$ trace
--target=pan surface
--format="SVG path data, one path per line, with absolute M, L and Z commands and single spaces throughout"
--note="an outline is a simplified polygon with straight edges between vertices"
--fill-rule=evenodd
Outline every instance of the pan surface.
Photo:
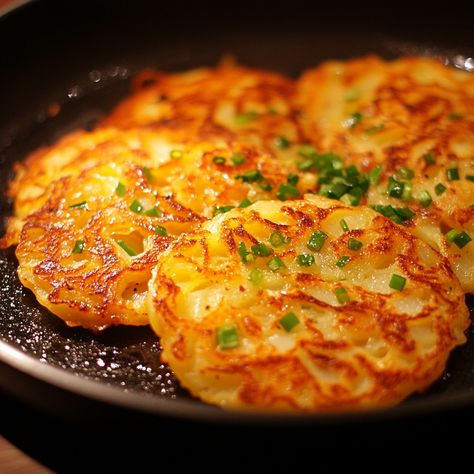
M 89 128 L 128 92 L 132 75 L 146 66 L 175 71 L 215 63 L 225 54 L 233 54 L 242 64 L 275 70 L 294 76 L 326 59 L 347 58 L 373 53 L 389 58 L 410 54 L 437 56 L 455 67 L 474 70 L 473 9 L 468 2 L 452 2 L 450 13 L 431 5 L 429 10 L 397 2 L 396 11 L 380 11 L 370 3 L 355 13 L 333 8 L 312 12 L 300 2 L 280 3 L 256 6 L 244 1 L 234 8 L 203 2 L 184 11 L 156 2 L 39 2 L 31 3 L 0 20 L 0 44 L 9 45 L 1 61 L 0 94 L 0 187 L 5 190 L 14 163 L 39 146 L 53 143 L 61 136 L 78 128 Z M 474 404 L 474 331 L 469 329 L 468 343 L 453 352 L 445 376 L 427 392 L 413 397 L 396 408 L 362 414 L 286 416 L 246 415 L 224 412 L 196 401 L 183 390 L 170 370 L 160 362 L 160 343 L 149 328 L 112 328 L 98 335 L 76 328 L 70 328 L 37 304 L 33 294 L 22 287 L 17 278 L 14 250 L 0 252 L 0 388 L 30 402 L 48 404 L 37 385 L 44 384 L 52 391 L 63 391 L 111 405 L 163 416 L 230 423 L 338 423 L 362 417 L 388 418 L 434 411 L 449 407 Z M 0 201 L 0 214 L 8 216 L 11 205 L 3 192 Z M 52 118 L 47 112 L 54 103 L 60 105 L 60 112 Z M 473 298 L 468 301 L 472 316 Z

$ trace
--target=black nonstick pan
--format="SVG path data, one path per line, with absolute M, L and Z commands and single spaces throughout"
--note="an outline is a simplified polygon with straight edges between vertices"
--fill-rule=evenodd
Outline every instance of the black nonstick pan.
M 25 4 L 0 18 L 0 187 L 5 190 L 14 163 L 41 145 L 51 144 L 66 133 L 79 128 L 89 129 L 128 92 L 132 75 L 147 66 L 171 71 L 216 64 L 224 54 L 232 54 L 242 64 L 275 70 L 295 77 L 303 70 L 333 57 L 342 59 L 373 53 L 389 58 L 410 54 L 434 56 L 455 67 L 474 72 L 474 9 L 470 1 L 451 1 L 449 7 L 400 1 L 390 5 L 371 2 L 365 4 L 311 5 L 298 1 L 286 2 L 201 2 L 197 3 L 122 1 L 97 2 L 87 1 L 58 2 L 42 0 Z M 362 425 L 375 429 L 390 424 L 411 423 L 459 412 L 472 417 L 474 406 L 474 330 L 469 331 L 469 342 L 455 351 L 443 378 L 424 394 L 415 396 L 394 408 L 368 412 L 331 415 L 271 415 L 226 412 L 197 401 L 181 388 L 170 370 L 160 362 L 159 342 L 149 328 L 112 328 L 99 335 L 66 326 L 36 303 L 35 297 L 18 282 L 14 250 L 0 252 L 0 389 L 5 398 L 3 420 L 15 418 L 17 425 L 26 426 L 28 410 L 34 410 L 34 416 L 61 429 L 71 425 L 107 428 L 119 426 L 161 426 L 160 431 L 178 427 L 186 433 L 219 433 L 237 430 L 255 433 L 279 433 L 290 429 L 329 441 L 354 432 Z M 0 198 L 0 212 L 4 218 L 11 210 L 4 192 Z M 61 106 L 58 115 L 50 114 L 52 104 Z M 472 314 L 473 298 L 468 301 Z M 30 437 L 36 436 L 30 425 Z

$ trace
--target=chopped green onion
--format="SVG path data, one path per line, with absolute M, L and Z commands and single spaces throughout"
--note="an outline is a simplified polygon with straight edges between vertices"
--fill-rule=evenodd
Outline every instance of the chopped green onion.
M 278 271 L 280 269 L 285 267 L 284 263 L 283 262 L 280 258 L 275 256 L 276 257 L 273 257 L 268 261 L 267 266 L 274 272 Z
M 448 242 L 453 243 L 458 233 L 457 232 L 455 229 L 452 229 L 446 233 L 445 237 Z
M 389 287 L 396 290 L 401 291 L 404 289 L 407 279 L 402 276 L 395 274 L 393 274 L 389 283 Z
M 81 254 L 83 251 L 85 246 L 85 242 L 82 240 L 77 240 L 74 245 L 72 251 L 72 253 Z
M 171 150 L 170 153 L 170 157 L 174 159 L 177 159 L 182 158 L 183 154 L 184 153 L 180 150 Z
M 251 250 L 254 256 L 262 257 L 266 257 L 272 254 L 273 253 L 272 249 L 263 244 L 259 243 L 251 246 Z
M 404 221 L 411 219 L 412 217 L 416 215 L 417 214 L 410 209 L 408 208 L 393 208 L 396 214 Z
M 436 195 L 439 196 L 443 194 L 446 190 L 447 189 L 442 183 L 438 183 L 434 188 Z
M 419 203 L 424 207 L 427 208 L 432 204 L 433 200 L 430 194 L 427 190 L 424 190 L 421 195 L 419 199 Z
M 286 332 L 289 332 L 301 322 L 294 312 L 289 312 L 283 316 L 279 321 L 280 325 L 284 328 Z
M 432 154 L 431 153 L 427 153 L 423 155 L 423 158 L 426 164 L 427 165 L 431 165 L 436 163 L 436 161 Z
M 134 200 L 129 207 L 130 210 L 135 213 L 139 214 L 143 212 L 143 205 L 138 200 Z
M 474 175 L 466 175 L 466 179 L 470 181 L 474 181 Z
M 122 240 L 118 240 L 117 243 L 128 255 L 132 257 L 137 255 L 137 252 L 132 248 L 124 241 Z
M 220 214 L 226 213 L 233 209 L 234 209 L 235 206 L 229 205 L 225 206 L 216 206 L 214 209 L 213 214 L 214 216 Z
M 69 206 L 70 209 L 81 209 L 86 207 L 87 205 L 87 201 L 83 201 L 76 203 Z
M 454 167 L 452 168 L 448 168 L 446 171 L 447 180 L 450 181 L 459 180 L 459 173 L 458 168 Z
M 297 163 L 297 165 L 298 169 L 302 171 L 307 171 L 311 169 L 314 165 L 314 161 L 310 159 L 308 159 Z
M 377 166 L 370 171 L 368 175 L 370 184 L 372 185 L 376 185 L 379 183 L 381 174 L 383 170 L 382 166 Z
M 300 196 L 299 195 L 299 191 L 294 185 L 290 184 L 281 184 L 277 192 L 276 193 L 276 197 L 282 201 L 287 200 L 289 196 L 296 197 Z
M 413 186 L 412 182 L 405 182 L 404 185 L 401 198 L 402 200 L 407 202 L 411 200 L 412 196 L 412 192 Z
M 349 256 L 344 256 L 337 260 L 336 265 L 337 267 L 342 268 L 349 262 L 350 258 Z
M 390 218 L 393 221 L 398 224 L 402 224 L 405 221 L 410 219 L 416 214 L 408 208 L 395 208 L 390 205 L 375 205 L 370 207 L 374 208 L 373 209 L 386 217 Z
M 317 155 L 316 149 L 311 145 L 307 144 L 301 146 L 298 150 L 298 154 L 303 157 L 306 158 L 312 158 Z
M 344 220 L 346 219 L 341 219 L 340 222 L 339 221 L 341 227 L 344 232 L 348 232 L 349 231 L 349 227 L 346 221 Z
M 259 182 L 259 187 L 263 190 L 268 192 L 272 190 L 272 186 L 270 184 L 267 180 L 264 179 Z
M 255 268 L 254 268 L 250 271 L 249 275 L 249 279 L 253 284 L 257 284 L 261 283 L 264 279 L 264 273 L 262 270 Z
M 459 247 L 457 248 L 462 248 L 470 242 L 472 241 L 472 239 L 470 235 L 464 231 L 458 233 L 454 239 L 453 242 Z
M 341 287 L 335 290 L 335 295 L 338 301 L 341 305 L 344 305 L 350 302 L 350 298 L 345 288 Z
M 307 247 L 311 250 L 317 252 L 319 252 L 322 248 L 327 238 L 327 234 L 320 230 L 319 230 L 312 233 L 307 243 Z
M 404 167 L 400 167 L 397 171 L 396 173 L 396 177 L 399 179 L 403 179 L 410 180 L 414 178 L 414 171 L 408 168 Z
M 238 252 L 240 256 L 243 263 L 245 264 L 254 261 L 255 259 L 254 255 L 249 251 L 247 249 L 244 242 L 240 242 L 238 246 Z
M 278 148 L 283 149 L 285 149 L 289 147 L 290 146 L 290 142 L 287 138 L 283 136 L 280 136 L 275 138 L 275 144 Z
M 164 227 L 160 225 L 156 225 L 154 229 L 155 233 L 161 236 L 167 236 L 168 234 L 168 233 L 165 227 Z
M 373 135 L 378 133 L 381 131 L 385 128 L 385 126 L 384 124 L 380 124 L 378 125 L 377 125 L 367 128 L 365 131 L 366 134 Z
M 272 246 L 276 248 L 281 246 L 287 243 L 291 240 L 289 237 L 284 237 L 280 231 L 276 231 L 271 234 L 269 238 L 269 242 Z
M 299 180 L 299 176 L 295 174 L 291 174 L 290 172 L 287 177 L 287 183 L 292 185 L 295 186 L 297 185 Z
M 154 179 L 153 175 L 151 171 L 148 167 L 143 167 L 142 169 L 143 173 L 150 184 L 151 183 L 152 183 Z
M 338 199 L 343 195 L 345 194 L 348 189 L 348 186 L 341 182 L 337 182 L 330 185 L 324 185 L 321 187 L 320 194 L 333 199 Z
M 226 158 L 222 156 L 214 156 L 212 162 L 219 165 L 225 164 L 226 160 Z
M 151 217 L 160 217 L 162 216 L 162 212 L 158 207 L 154 206 L 155 207 L 151 208 L 144 212 L 145 215 Z
M 236 176 L 236 179 L 241 179 L 243 182 L 250 183 L 261 181 L 263 178 L 259 170 L 251 170 L 249 171 L 248 171 L 242 175 L 240 175 Z
M 458 233 L 455 229 L 451 229 L 445 236 L 447 241 L 451 243 L 455 243 L 458 247 L 458 248 L 462 248 L 470 242 L 472 241 L 472 239 L 470 235 L 464 231 L 462 231 Z
M 238 346 L 240 342 L 238 333 L 236 325 L 232 324 L 228 324 L 216 328 L 216 343 L 218 348 L 222 350 L 230 349 L 234 348 Z
M 453 112 L 448 114 L 448 119 L 454 121 L 459 120 L 463 118 L 463 115 L 459 113 L 455 112 Z
M 347 123 L 350 128 L 353 128 L 362 121 L 363 117 L 363 115 L 359 112 L 355 112 L 347 121 Z
M 298 265 L 303 266 L 310 266 L 314 264 L 315 263 L 315 259 L 313 255 L 304 253 L 297 256 L 296 260 L 297 260 Z
M 351 250 L 359 250 L 363 245 L 363 243 L 362 242 L 358 240 L 353 238 L 349 238 L 347 243 L 347 247 Z
M 237 166 L 245 163 L 246 162 L 246 158 L 244 154 L 240 152 L 235 152 L 231 157 L 233 164 Z
M 126 193 L 127 189 L 125 185 L 121 182 L 119 182 L 116 187 L 115 192 L 119 197 L 123 197 Z
M 248 207 L 253 204 L 248 198 L 244 198 L 239 205 L 239 208 L 244 208 Z
M 257 119 L 258 115 L 257 113 L 252 111 L 252 112 L 243 113 L 235 116 L 235 123 L 238 125 L 244 125 L 248 123 Z
M 404 185 L 404 183 L 396 180 L 395 178 L 391 177 L 389 177 L 389 181 L 387 189 L 387 193 L 392 197 L 397 198 L 401 198 L 403 193 Z

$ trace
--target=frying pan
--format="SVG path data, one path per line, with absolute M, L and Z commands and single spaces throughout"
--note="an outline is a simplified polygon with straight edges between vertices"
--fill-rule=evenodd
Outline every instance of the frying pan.
M 173 71 L 214 64 L 225 54 L 232 54 L 245 65 L 271 69 L 296 77 L 301 71 L 329 58 L 345 59 L 374 52 L 388 59 L 409 54 L 435 56 L 455 67 L 474 70 L 474 9 L 469 1 L 451 1 L 448 9 L 428 3 L 398 2 L 381 10 L 380 2 L 361 5 L 309 6 L 301 1 L 260 3 L 241 1 L 236 5 L 205 1 L 193 5 L 135 1 L 92 2 L 85 0 L 78 2 L 31 1 L 0 18 L 0 42 L 3 51 L 0 66 L 0 185 L 3 190 L 12 174 L 12 164 L 39 146 L 54 143 L 59 137 L 78 128 L 89 129 L 129 91 L 131 75 L 147 66 Z M 326 445 L 361 431 L 374 442 L 374 431 L 381 427 L 420 426 L 420 419 L 429 432 L 436 426 L 433 416 L 448 418 L 455 413 L 472 417 L 474 404 L 474 332 L 469 330 L 469 342 L 453 353 L 444 377 L 427 392 L 390 409 L 330 415 L 274 415 L 228 412 L 200 403 L 183 390 L 169 369 L 159 361 L 160 344 L 149 328 L 111 328 L 98 336 L 77 328 L 69 328 L 37 304 L 32 294 L 21 286 L 16 275 L 16 262 L 12 248 L 0 253 L 0 389 L 4 398 L 2 414 L 3 429 L 19 442 L 26 439 L 24 427 L 28 426 L 30 444 L 44 447 L 36 428 L 45 423 L 59 432 L 68 431 L 68 442 L 58 435 L 53 443 L 64 451 L 73 439 L 68 426 L 75 422 L 75 431 L 98 427 L 111 433 L 119 427 L 159 427 L 162 434 L 179 427 L 196 446 L 204 438 L 215 442 L 232 432 L 258 436 L 280 436 L 289 429 Z M 7 216 L 12 206 L 3 193 L 0 199 L 0 214 Z M 53 117 L 48 112 L 53 104 L 60 105 L 60 112 Z M 44 455 L 30 446 L 30 452 L 44 460 Z M 473 299 L 467 300 L 473 314 Z

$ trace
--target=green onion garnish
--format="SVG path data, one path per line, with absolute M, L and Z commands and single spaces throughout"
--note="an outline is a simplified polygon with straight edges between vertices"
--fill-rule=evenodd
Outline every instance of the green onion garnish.
M 317 252 L 319 252 L 322 248 L 327 238 L 327 234 L 320 230 L 319 230 L 312 233 L 307 243 L 307 247 L 311 250 Z
M 315 263 L 315 259 L 313 255 L 304 253 L 297 256 L 296 260 L 299 266 L 311 266 Z
M 260 188 L 263 190 L 268 192 L 272 190 L 272 186 L 270 184 L 267 180 L 263 179 L 258 183 Z
M 341 305 L 344 305 L 350 302 L 350 298 L 345 288 L 340 287 L 335 290 L 335 295 L 338 301 Z
M 337 259 L 336 265 L 337 267 L 342 268 L 349 262 L 350 258 L 349 256 L 342 256 L 338 261 Z
M 225 206 L 216 206 L 214 209 L 213 214 L 214 216 L 220 214 L 226 213 L 233 209 L 234 209 L 235 206 L 229 205 Z
M 214 156 L 212 160 L 213 162 L 214 163 L 220 165 L 225 164 L 226 160 L 226 158 L 222 156 Z
M 246 112 L 248 113 L 243 113 L 235 116 L 235 123 L 238 125 L 244 125 L 248 123 L 257 119 L 258 115 L 256 112 Z
M 237 166 L 238 165 L 244 164 L 246 161 L 245 155 L 244 154 L 240 152 L 235 152 L 231 157 L 233 164 Z
M 414 178 L 414 171 L 408 168 L 404 167 L 401 167 L 397 170 L 396 175 L 398 179 L 403 179 L 410 180 Z
M 347 243 L 347 247 L 351 250 L 353 250 L 355 251 L 360 249 L 363 245 L 363 243 L 362 242 L 358 240 L 353 238 L 349 238 Z
M 124 241 L 122 240 L 118 240 L 117 243 L 128 255 L 132 257 L 137 255 L 137 252 L 132 248 Z
M 424 190 L 421 195 L 419 199 L 419 203 L 424 207 L 427 208 L 431 205 L 433 201 L 431 196 L 429 192 L 426 190 Z
M 289 312 L 283 316 L 279 321 L 280 325 L 284 328 L 286 332 L 289 332 L 301 322 L 294 312 Z
M 275 256 L 276 257 L 273 257 L 268 261 L 267 266 L 274 272 L 275 272 L 285 267 L 285 266 L 283 262 L 280 258 Z
M 239 208 L 244 208 L 248 207 L 253 204 L 248 198 L 244 198 L 239 205 Z
M 167 236 L 168 234 L 166 228 L 160 225 L 156 225 L 154 229 L 155 233 L 161 236 Z
M 474 175 L 466 175 L 466 179 L 470 181 L 474 181 Z
M 118 195 L 116 196 L 123 197 L 126 193 L 127 189 L 125 185 L 121 182 L 119 182 L 116 187 L 115 192 Z
M 249 279 L 253 284 L 257 284 L 261 283 L 264 279 L 264 273 L 262 270 L 255 268 L 254 268 L 250 271 L 249 275 Z
M 234 348 L 238 346 L 240 342 L 238 333 L 236 325 L 232 324 L 228 324 L 216 328 L 216 343 L 218 348 L 223 350 L 230 349 Z
M 273 253 L 272 249 L 263 244 L 259 243 L 251 246 L 251 250 L 254 256 L 262 257 L 266 257 L 272 254 Z
M 174 159 L 177 159 L 182 158 L 183 154 L 184 153 L 180 150 L 171 150 L 170 153 L 170 157 Z
M 390 218 L 393 221 L 398 224 L 401 224 L 407 220 L 408 220 L 415 216 L 415 212 L 414 212 L 408 208 L 395 208 L 390 205 L 375 205 L 370 207 L 374 208 L 373 209 L 386 217 Z
M 151 217 L 161 217 L 162 215 L 162 211 L 157 207 L 155 206 L 149 209 L 144 212 L 145 215 Z
M 431 153 L 427 153 L 423 155 L 423 158 L 426 164 L 427 165 L 431 165 L 436 163 L 436 161 L 434 157 Z
M 280 136 L 275 138 L 275 144 L 278 148 L 283 149 L 285 149 L 289 147 L 290 146 L 290 142 L 287 138 L 283 136 Z
M 367 128 L 365 131 L 366 134 L 373 135 L 378 133 L 381 131 L 385 128 L 385 126 L 384 124 L 380 124 L 378 125 L 377 125 Z
M 82 240 L 77 240 L 74 245 L 72 251 L 72 253 L 81 254 L 83 251 L 85 246 L 85 242 Z
M 263 177 L 260 172 L 261 171 L 255 170 L 250 170 L 243 174 L 244 175 L 239 175 L 234 178 L 236 179 L 240 179 L 244 182 L 249 183 L 260 181 L 264 178 Z
M 459 180 L 459 173 L 458 168 L 454 167 L 452 168 L 448 168 L 446 171 L 447 180 L 450 181 Z
M 443 194 L 446 190 L 447 189 L 442 183 L 438 183 L 434 188 L 436 195 L 439 196 Z
M 148 167 L 143 167 L 142 169 L 143 173 L 150 184 L 151 183 L 152 183 L 154 179 L 153 175 L 151 171 Z
M 272 246 L 276 248 L 281 246 L 287 243 L 291 240 L 289 237 L 284 237 L 280 231 L 276 231 L 271 234 L 269 238 L 269 242 Z
M 392 197 L 397 198 L 401 198 L 403 193 L 404 185 L 405 183 L 398 181 L 394 178 L 393 177 L 389 177 L 389 181 L 387 189 L 387 193 Z
M 458 248 L 462 248 L 470 242 L 472 241 L 472 240 L 471 236 L 464 231 L 462 231 L 458 233 L 455 229 L 451 229 L 445 236 L 447 241 L 451 243 L 455 243 L 458 247 Z
M 382 166 L 377 166 L 370 171 L 368 175 L 370 184 L 372 185 L 376 185 L 379 183 L 381 174 L 383 170 Z
M 299 192 L 298 190 L 294 185 L 290 184 L 281 184 L 277 192 L 276 193 L 276 197 L 282 201 L 287 200 L 290 196 L 293 197 L 297 197 L 299 196 Z
M 401 198 L 404 201 L 410 201 L 412 197 L 412 192 L 413 184 L 410 182 L 405 182 L 404 185 Z
M 307 144 L 301 146 L 298 150 L 298 154 L 303 157 L 306 158 L 311 158 L 317 155 L 316 149 L 311 145 Z
M 244 242 L 240 242 L 238 246 L 238 252 L 240 256 L 243 263 L 245 264 L 254 261 L 255 259 L 254 255 L 249 251 L 247 249 Z
M 341 219 L 339 223 L 340 223 L 341 228 L 344 232 L 348 232 L 349 231 L 349 227 L 346 221 L 344 220 L 346 219 Z
M 83 201 L 76 203 L 69 206 L 70 209 L 81 209 L 86 207 L 87 205 L 87 201 Z
M 129 207 L 130 210 L 135 213 L 139 214 L 143 212 L 143 205 L 138 200 L 134 200 Z
M 295 174 L 289 174 L 287 177 L 287 183 L 292 185 L 295 186 L 297 185 L 299 180 L 299 176 Z
M 393 274 L 389 283 L 389 287 L 396 290 L 401 291 L 404 289 L 407 279 L 402 276 L 395 274 Z
M 347 122 L 349 127 L 352 128 L 353 128 L 362 121 L 363 117 L 363 116 L 360 112 L 356 112 L 349 118 Z

